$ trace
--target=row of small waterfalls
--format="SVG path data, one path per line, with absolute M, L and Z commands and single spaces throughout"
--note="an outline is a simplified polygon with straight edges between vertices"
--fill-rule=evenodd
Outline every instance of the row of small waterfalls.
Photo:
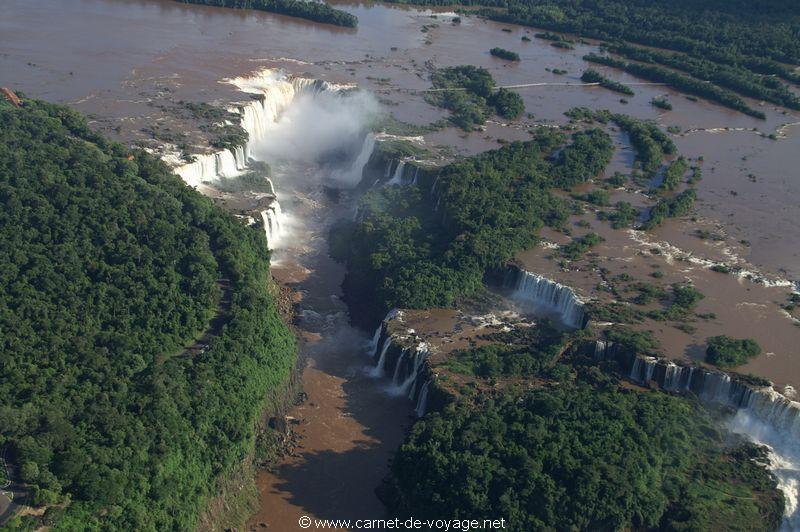
M 689 392 L 706 402 L 719 404 L 733 408 L 747 410 L 749 414 L 792 438 L 800 438 L 800 403 L 788 399 L 769 386 L 753 384 L 744 378 L 739 378 L 724 372 L 688 364 L 681 364 L 662 358 L 638 354 L 611 342 L 597 340 L 593 349 L 593 358 L 597 361 L 612 360 L 618 363 L 621 371 L 633 382 L 640 384 L 656 383 L 663 390 L 671 392 Z
M 420 340 L 413 330 L 408 330 L 402 335 L 393 334 L 389 332 L 389 327 L 393 320 L 402 319 L 402 311 L 392 310 L 377 329 L 371 345 L 371 357 L 374 365 L 372 371 L 373 375 L 380 378 L 390 379 L 392 394 L 405 395 L 415 404 L 415 412 L 418 417 L 422 417 L 426 413 L 429 387 L 431 383 L 430 368 L 425 362 L 430 353 L 428 344 Z

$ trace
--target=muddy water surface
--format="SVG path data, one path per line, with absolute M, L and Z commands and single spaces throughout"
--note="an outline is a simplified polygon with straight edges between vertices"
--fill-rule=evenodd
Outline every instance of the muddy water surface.
M 674 138 L 680 150 L 692 158 L 704 157 L 704 179 L 699 185 L 698 221 L 670 222 L 649 237 L 705 256 L 720 257 L 729 248 L 769 275 L 800 279 L 799 181 L 796 177 L 800 148 L 796 127 L 784 128 L 778 141 L 760 137 L 800 118 L 764 106 L 768 119 L 762 122 L 704 101 L 692 102 L 663 86 L 635 86 L 636 95 L 623 104 L 617 93 L 580 85 L 579 76 L 589 65 L 580 58 L 596 46 L 580 44 L 572 51 L 559 50 L 540 40 L 520 41 L 536 31 L 462 16 L 462 25 L 452 25 L 450 15 L 377 4 L 339 4 L 361 19 L 357 30 L 336 28 L 265 13 L 194 6 L 163 0 L 6 0 L 0 20 L 0 83 L 34 96 L 69 104 L 92 117 L 92 125 L 120 140 L 154 147 L 164 142 L 143 131 L 155 124 L 188 134 L 194 150 L 204 150 L 203 134 L 191 120 L 179 119 L 163 109 L 180 100 L 225 104 L 248 99 L 220 81 L 267 66 L 338 82 L 351 81 L 371 90 L 397 119 L 423 125 L 445 116 L 425 103 L 419 91 L 428 87 L 429 67 L 469 63 L 487 67 L 502 85 L 554 83 L 518 89 L 530 114 L 515 124 L 491 123 L 484 132 L 441 131 L 427 135 L 429 145 L 452 145 L 455 152 L 473 153 L 498 146 L 497 139 L 524 140 L 533 124 L 566 124 L 563 112 L 574 106 L 608 108 L 690 132 Z M 294 233 L 276 253 L 275 277 L 296 289 L 304 351 L 310 362 L 303 379 L 310 398 L 293 413 L 302 448 L 259 481 L 263 505 L 249 525 L 269 524 L 271 530 L 295 530 L 299 515 L 338 518 L 378 517 L 383 511 L 373 491 L 385 474 L 387 461 L 400 440 L 412 408 L 407 400 L 386 395 L 383 384 L 365 375 L 367 332 L 352 331 L 339 295 L 343 270 L 328 258 L 325 241 L 327 226 L 338 216 L 352 214 L 347 196 L 338 202 L 323 192 L 314 165 L 283 168 L 275 179 L 282 206 L 291 217 Z M 642 325 L 656 332 L 671 356 L 698 358 L 704 337 L 719 333 L 756 336 L 768 352 L 744 368 L 782 383 L 800 384 L 797 328 L 776 309 L 788 290 L 768 289 L 649 251 L 653 244 L 639 242 L 588 215 L 584 217 L 607 241 L 595 251 L 612 274 L 627 273 L 646 280 L 656 265 L 665 272 L 664 281 L 693 280 L 706 295 L 697 311 L 715 313 L 717 318 L 696 324 L 697 332 L 689 335 L 663 323 Z M 591 271 L 564 272 L 538 247 L 520 256 L 529 268 L 565 281 L 590 297 L 601 278 Z M 621 134 L 612 169 L 628 171 L 633 158 Z M 692 236 L 697 224 L 725 234 L 723 245 L 710 244 Z M 494 45 L 517 51 L 523 60 L 513 65 L 488 55 Z M 668 113 L 651 107 L 650 98 L 666 94 L 676 109 Z M 640 81 L 624 73 L 601 68 L 608 77 L 630 84 Z M 619 193 L 614 198 L 645 205 L 644 198 Z M 551 73 L 554 67 L 568 71 L 564 76 Z

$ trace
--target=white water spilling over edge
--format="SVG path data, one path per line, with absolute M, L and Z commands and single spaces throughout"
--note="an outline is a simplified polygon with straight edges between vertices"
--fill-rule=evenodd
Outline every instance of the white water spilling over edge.
M 240 126 L 249 134 L 247 143 L 232 150 L 224 149 L 211 153 L 196 155 L 193 162 L 178 166 L 174 170 L 184 181 L 187 185 L 197 188 L 204 184 L 217 182 L 222 178 L 231 178 L 241 175 L 247 168 L 247 164 L 255 152 L 254 148 L 269 141 L 270 131 L 281 115 L 299 95 L 329 91 L 336 92 L 352 88 L 352 86 L 338 85 L 318 80 L 288 76 L 277 70 L 265 69 L 246 76 L 223 80 L 222 82 L 235 85 L 243 92 L 256 95 L 253 100 L 234 109 L 240 115 Z M 280 240 L 281 229 L 286 223 L 276 196 L 267 208 L 260 212 L 269 247 L 274 249 Z M 371 133 L 366 140 L 372 138 Z
M 539 275 L 520 268 L 513 267 L 507 272 L 505 285 L 514 289 L 512 297 L 519 300 L 532 303 L 533 305 L 556 315 L 563 325 L 573 329 L 582 329 L 585 324 L 585 314 L 583 304 L 571 288 Z
M 631 381 L 643 384 L 653 381 L 666 391 L 689 391 L 705 402 L 725 405 L 736 409 L 736 414 L 727 426 L 731 431 L 745 436 L 755 443 L 766 445 L 770 450 L 770 468 L 778 480 L 778 485 L 786 498 L 786 510 L 782 530 L 800 530 L 800 510 L 798 502 L 800 495 L 800 402 L 792 401 L 769 386 L 754 386 L 724 372 L 695 366 L 681 365 L 665 359 L 621 352 L 612 343 L 599 340 L 595 343 L 593 356 L 595 360 L 617 360 Z

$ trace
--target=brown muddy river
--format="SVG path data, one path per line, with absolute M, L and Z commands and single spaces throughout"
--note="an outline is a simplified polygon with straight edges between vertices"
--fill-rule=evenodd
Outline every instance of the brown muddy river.
M 158 146 L 143 130 L 156 123 L 202 137 L 194 125 L 163 113 L 162 104 L 181 100 L 222 104 L 249 99 L 221 80 L 267 67 L 330 81 L 354 83 L 374 93 L 386 111 L 406 122 L 425 124 L 444 116 L 415 92 L 429 87 L 427 61 L 438 67 L 470 63 L 488 68 L 501 85 L 559 83 L 518 89 L 531 116 L 517 124 L 490 123 L 485 132 L 464 133 L 450 129 L 427 135 L 427 144 L 453 146 L 458 153 L 474 153 L 499 146 L 496 139 L 525 139 L 532 124 L 565 124 L 564 111 L 576 106 L 606 108 L 680 128 L 685 133 L 673 137 L 680 152 L 694 159 L 703 155 L 703 180 L 698 186 L 697 223 L 725 235 L 722 243 L 702 241 L 691 235 L 697 224 L 685 221 L 670 223 L 647 237 L 705 259 L 726 260 L 732 252 L 771 279 L 800 280 L 800 178 L 800 128 L 783 126 L 800 120 L 766 104 L 767 121 L 760 121 L 706 102 L 693 102 L 662 86 L 635 86 L 636 94 L 624 105 L 616 94 L 597 87 L 581 87 L 580 76 L 587 65 L 580 57 L 597 47 L 583 44 L 568 52 L 540 40 L 520 41 L 534 30 L 463 17 L 460 25 L 450 24 L 451 15 L 372 3 L 337 4 L 360 18 L 359 29 L 340 29 L 267 13 L 192 6 L 164 0 L 5 0 L 0 21 L 0 84 L 36 97 L 67 104 L 90 115 L 93 126 L 120 140 Z M 327 518 L 379 518 L 384 510 L 374 493 L 413 413 L 409 400 L 389 395 L 384 384 L 368 375 L 366 352 L 372 332 L 351 329 L 341 295 L 342 268 L 327 256 L 326 234 L 332 221 L 352 215 L 352 197 L 331 198 L 321 187 L 320 168 L 296 161 L 277 171 L 275 182 L 284 211 L 294 220 L 292 237 L 275 252 L 274 276 L 297 293 L 303 349 L 310 362 L 303 376 L 308 400 L 293 412 L 301 447 L 271 472 L 260 475 L 261 508 L 247 526 L 258 530 L 263 522 L 273 530 L 295 530 L 299 515 Z M 656 244 L 638 242 L 587 215 L 586 220 L 607 240 L 597 251 L 613 274 L 630 273 L 646 278 L 656 264 L 665 271 L 665 280 L 693 280 L 706 296 L 697 311 L 717 314 L 690 335 L 666 326 L 656 332 L 670 356 L 696 359 L 703 355 L 699 341 L 715 333 L 757 338 L 767 352 L 744 369 L 800 390 L 800 328 L 776 308 L 788 296 L 788 288 L 768 288 L 648 251 Z M 591 272 L 562 272 L 542 247 L 520 254 L 528 268 L 573 285 L 584 295 L 591 295 L 599 279 Z M 488 50 L 496 45 L 518 52 L 523 60 L 513 65 L 492 57 Z M 633 154 L 621 143 L 611 169 L 629 170 Z M 649 105 L 651 97 L 668 94 L 675 110 L 666 113 Z M 610 69 L 605 74 L 626 84 L 640 81 Z M 778 141 L 757 135 L 752 129 L 767 134 L 780 130 Z M 567 70 L 564 76 L 549 72 L 553 68 Z M 564 235 L 546 234 L 554 242 Z

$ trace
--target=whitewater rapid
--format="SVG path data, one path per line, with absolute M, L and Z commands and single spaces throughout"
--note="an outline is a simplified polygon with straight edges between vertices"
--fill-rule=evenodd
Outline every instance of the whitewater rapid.
M 240 116 L 240 126 L 246 131 L 248 138 L 245 144 L 231 149 L 224 149 L 209 153 L 195 155 L 192 162 L 177 166 L 173 169 L 190 187 L 201 189 L 205 185 L 213 186 L 222 180 L 235 178 L 247 173 L 250 160 L 263 160 L 259 153 L 266 145 L 281 141 L 275 134 L 280 118 L 301 95 L 312 96 L 323 93 L 338 93 L 352 89 L 352 85 L 335 84 L 320 80 L 290 76 L 279 70 L 265 69 L 254 72 L 249 75 L 222 80 L 222 83 L 232 84 L 245 93 L 253 95 L 252 100 L 229 109 Z M 260 195 L 272 197 L 272 201 L 260 213 L 269 246 L 273 250 L 279 242 L 287 225 L 286 215 L 282 211 L 277 195 L 268 176 L 261 176 L 269 182 L 270 193 Z M 370 156 L 368 152 L 366 157 L 362 154 L 353 164 L 352 172 L 356 171 L 355 166 Z M 374 142 L 370 143 L 371 134 L 367 134 L 364 148 L 371 150 Z

